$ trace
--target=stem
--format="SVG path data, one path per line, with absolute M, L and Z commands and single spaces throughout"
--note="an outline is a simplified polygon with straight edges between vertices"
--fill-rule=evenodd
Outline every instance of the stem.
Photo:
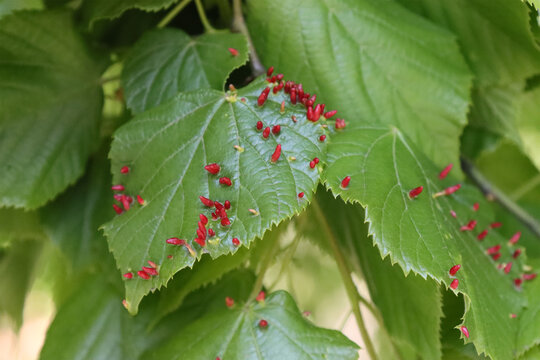
M 372 360 L 376 360 L 377 356 L 366 328 L 364 322 L 359 306 L 359 302 L 362 298 L 359 293 L 352 279 L 351 274 L 345 259 L 341 251 L 337 240 L 321 210 L 317 202 L 313 201 L 313 206 L 317 217 L 324 230 L 325 233 L 334 254 L 334 258 L 340 272 L 352 309 L 354 315 L 361 335 L 369 355 Z
M 168 25 L 177 14 L 192 1 L 190 0 L 183 0 L 178 4 L 161 20 L 157 26 L 157 28 L 163 28 Z
M 276 236 L 274 243 L 262 261 L 260 267 L 255 284 L 254 285 L 251 293 L 248 298 L 247 304 L 253 301 L 261 290 L 263 285 L 264 276 L 270 265 L 274 257 L 275 252 L 279 247 L 279 236 Z M 269 240 L 273 240 L 270 237 Z
M 252 70 L 254 76 L 258 76 L 265 73 L 265 68 L 262 64 L 257 54 L 243 16 L 241 0 L 233 0 L 233 11 L 234 15 L 233 24 L 233 29 L 238 32 L 242 33 L 247 39 L 249 48 L 251 62 L 250 63 Z
M 102 85 L 109 82 L 117 81 L 121 79 L 120 75 L 115 75 L 110 77 L 102 78 L 99 80 L 99 84 Z
M 203 5 L 202 6 L 201 0 L 195 0 L 195 2 L 199 16 L 204 28 L 207 33 L 215 33 L 217 32 L 215 28 L 213 28 L 208 19 L 206 16 Z
M 522 185 L 511 194 L 510 197 L 513 201 L 517 201 L 527 193 L 533 189 L 537 186 L 540 185 L 540 174 L 537 174 Z
M 294 238 L 292 243 L 286 251 L 287 251 L 281 267 L 277 277 L 275 280 L 268 288 L 273 290 L 279 281 L 285 270 L 289 265 L 295 253 L 299 243 L 300 237 L 301 236 L 297 233 Z
M 524 210 L 501 191 L 491 184 L 470 161 L 462 157 L 461 158 L 461 166 L 463 170 L 481 190 L 488 199 L 494 199 L 519 220 L 527 227 L 538 237 L 540 237 L 540 224 Z

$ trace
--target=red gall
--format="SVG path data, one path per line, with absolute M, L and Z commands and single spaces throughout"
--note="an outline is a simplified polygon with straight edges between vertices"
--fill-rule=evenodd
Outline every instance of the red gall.
M 150 260 L 146 262 L 153 268 L 157 268 L 157 264 L 152 261 L 150 261 Z
M 270 133 L 270 127 L 266 127 L 263 131 L 263 135 L 262 133 L 263 138 L 266 138 L 264 139 L 268 138 L 268 137 Z
M 111 189 L 114 191 L 124 191 L 125 189 L 126 188 L 122 185 L 118 184 L 119 185 L 115 185 L 111 186 Z
M 455 290 L 457 289 L 459 285 L 459 280 L 457 279 L 455 279 L 451 282 L 450 287 L 451 288 Z
M 185 240 L 174 237 L 166 240 L 166 243 L 173 245 L 178 245 L 182 246 L 186 244 Z
M 532 273 L 528 274 L 523 274 L 523 276 L 522 276 L 524 280 L 529 281 L 534 279 L 538 276 L 537 275 L 536 273 Z
M 518 278 L 514 279 L 514 284 L 516 287 L 520 287 L 522 285 L 523 281 L 521 278 Z
M 253 209 L 249 208 L 251 209 L 248 209 L 249 212 L 256 216 L 260 215 L 259 214 L 259 213 L 257 210 Z
M 266 73 L 268 77 L 272 76 L 273 70 L 274 72 L 274 67 L 272 66 L 268 68 L 267 73 Z
M 521 236 L 521 232 L 519 231 L 513 235 L 509 241 L 509 244 L 512 245 L 516 244 L 519 240 Z
M 507 274 L 511 271 L 512 266 L 512 262 L 507 263 L 504 267 L 504 273 Z
M 492 254 L 492 257 L 495 262 L 496 261 L 501 257 L 501 253 L 497 252 L 498 253 Z
M 224 207 L 226 210 L 230 209 L 231 205 L 230 201 L 228 200 L 227 199 L 224 203 Z
M 335 115 L 337 114 L 337 110 L 331 110 L 333 111 L 329 111 L 323 114 L 324 118 L 329 119 Z
M 231 179 L 227 177 L 222 177 L 219 179 L 219 183 L 223 185 L 230 186 L 232 185 Z
M 258 130 L 262 130 L 263 126 L 263 125 L 262 121 L 257 121 L 256 125 L 256 129 Z
M 210 173 L 214 175 L 218 174 L 220 171 L 220 167 L 217 163 L 213 163 L 205 166 L 204 169 L 208 171 Z
M 237 247 L 238 246 L 240 245 L 240 242 L 238 238 L 233 238 L 232 240 L 232 244 Z
M 123 299 L 122 301 L 122 305 L 127 309 L 128 309 L 128 304 L 126 300 L 127 299 Z
M 474 211 L 478 211 L 479 207 L 479 203 L 474 203 L 473 205 L 473 209 Z
M 321 142 L 324 142 L 326 138 L 326 135 L 322 135 L 319 137 L 319 141 Z
M 455 219 L 457 216 L 457 215 L 455 211 L 454 210 L 450 210 L 451 217 L 452 215 Z
M 221 225 L 224 226 L 229 226 L 231 223 L 229 219 L 227 218 L 222 218 L 221 221 Z
M 130 272 L 123 274 L 123 278 L 124 277 L 127 279 L 132 279 L 133 275 L 131 272 Z
M 296 89 L 291 89 L 290 94 L 290 100 L 293 105 L 295 105 L 297 102 L 297 96 Z
M 281 128 L 281 126 L 280 125 L 276 125 L 272 127 L 272 133 L 275 135 L 279 135 Z
M 295 124 L 297 121 L 297 120 L 296 116 L 292 115 L 291 118 L 291 119 Z
M 123 213 L 122 207 L 121 209 L 118 205 L 115 204 L 112 204 L 112 206 L 115 212 L 119 215 Z
M 300 192 L 298 195 L 298 198 L 303 198 L 304 196 L 304 192 Z
M 491 255 L 499 252 L 501 248 L 501 245 L 498 244 L 498 245 L 493 246 L 487 249 L 486 251 L 488 255 Z
M 196 230 L 197 236 L 198 238 L 204 241 L 206 238 L 206 234 L 199 229 Z
M 516 314 L 512 313 L 510 314 L 510 318 L 515 318 L 518 316 Z
M 346 176 L 341 182 L 341 188 L 344 189 L 348 187 L 350 182 L 351 178 L 350 176 Z
M 120 171 L 122 174 L 126 174 L 129 173 L 130 169 L 128 166 L 123 166 Z
M 199 215 L 200 221 L 203 225 L 206 225 L 208 223 L 208 219 L 204 214 L 201 214 Z
M 227 296 L 225 299 L 226 306 L 229 308 L 232 308 L 230 307 L 234 306 L 234 299 L 231 299 L 233 298 Z
M 136 196 L 136 197 L 139 204 L 142 206 L 146 205 L 146 203 L 144 199 L 139 195 Z
M 130 209 L 130 202 L 128 198 L 124 195 L 122 195 L 121 201 L 123 206 L 126 212 L 127 211 Z
M 284 76 L 284 74 L 281 74 L 281 73 L 276 76 L 277 81 L 279 81 L 283 80 Z
M 113 196 L 115 200 L 118 200 L 116 201 L 121 202 L 123 197 L 125 196 L 121 194 L 114 194 Z
M 259 106 L 263 106 L 265 102 L 267 99 L 270 89 L 269 87 L 266 87 L 261 93 L 259 96 L 257 101 L 258 105 Z
M 197 238 L 193 240 L 202 247 L 205 247 L 206 243 L 205 244 L 205 239 Z
M 258 324 L 260 328 L 267 328 L 268 326 L 268 322 L 266 321 L 267 320 L 261 319 Z
M 215 233 L 213 229 L 211 228 L 209 228 L 208 231 L 208 235 L 211 237 L 215 236 Z
M 158 273 L 156 269 L 151 267 L 147 267 L 143 266 L 142 269 L 144 272 L 150 275 L 154 276 L 158 275 Z
M 314 164 L 318 164 L 320 162 L 319 158 L 316 157 L 312 160 L 316 163 Z
M 142 278 L 143 279 L 147 280 L 150 279 L 150 275 L 144 271 L 142 270 L 141 270 L 137 272 L 138 276 Z
M 271 161 L 274 162 L 276 162 L 279 158 L 281 154 L 281 144 L 278 144 L 274 152 L 271 157 Z
M 238 55 L 239 53 L 237 49 L 233 48 L 228 48 L 228 50 L 233 57 L 239 56 Z
M 423 190 L 423 186 L 420 186 L 415 188 L 411 190 L 410 190 L 409 194 L 409 198 L 412 199 L 416 198 L 417 196 L 421 194 Z
M 512 256 L 515 260 L 516 259 L 520 256 L 521 252 L 521 249 L 516 249 L 513 254 Z
M 500 222 L 495 222 L 491 224 L 490 223 L 490 227 L 494 229 L 494 228 L 498 228 L 502 226 L 502 223 Z
M 463 326 L 462 325 L 460 329 L 463 334 L 466 338 L 469 338 L 469 332 L 467 328 L 468 327 Z
M 477 221 L 475 220 L 471 220 L 467 225 L 461 226 L 460 230 L 463 231 L 470 231 L 474 230 L 475 226 L 477 225 Z
M 310 161 L 309 166 L 311 169 L 315 168 L 316 164 L 315 161 L 311 160 L 313 161 Z
M 303 98 L 304 96 L 304 92 L 302 84 L 298 84 L 296 88 L 297 88 L 297 91 L 300 98 Z
M 206 197 L 200 196 L 199 198 L 202 203 L 207 207 L 211 207 L 210 208 L 214 206 L 214 202 Z
M 173 259 L 173 255 L 167 255 L 168 260 L 169 259 Z
M 285 101 L 282 101 L 281 104 L 280 109 L 280 113 L 284 113 L 285 109 Z M 276 87 L 275 86 L 274 91 L 279 88 L 280 87 Z
M 456 184 L 456 185 L 449 187 L 440 192 L 433 194 L 433 198 L 435 198 L 441 196 L 445 196 L 452 194 L 457 191 L 461 188 L 461 184 Z
M 307 115 L 306 113 L 307 118 L 309 121 L 313 121 L 313 110 L 311 106 L 310 105 L 307 109 Z
M 256 298 L 256 301 L 261 302 L 265 300 L 265 293 L 264 291 L 260 291 Z
M 342 129 L 346 127 L 345 120 L 343 119 L 337 118 L 335 124 L 335 128 L 338 129 Z
M 450 276 L 455 276 L 458 271 L 460 270 L 461 266 L 460 264 L 455 264 L 457 265 L 452 266 L 449 271 Z
M 451 162 L 450 164 L 445 167 L 440 173 L 439 175 L 439 179 L 444 179 L 452 169 L 453 165 Z
M 481 233 L 477 235 L 477 239 L 481 241 L 487 236 L 488 232 L 487 228 L 485 231 L 484 229 Z
M 224 208 L 224 205 L 219 202 L 220 201 L 215 201 L 214 204 L 217 210 L 220 210 Z
M 218 219 L 218 217 L 216 213 L 214 212 L 211 213 L 212 220 L 214 220 L 214 221 Z

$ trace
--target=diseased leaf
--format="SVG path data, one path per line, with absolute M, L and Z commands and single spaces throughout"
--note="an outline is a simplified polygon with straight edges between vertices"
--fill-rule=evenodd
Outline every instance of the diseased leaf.
M 75 29 L 70 13 L 55 11 L 40 12 L 21 12 L 3 18 L 0 23 L 0 143 L 0 206 L 22 207 L 30 209 L 37 208 L 53 198 L 82 175 L 87 158 L 99 139 L 99 126 L 102 102 L 102 94 L 99 78 L 103 65 L 96 62 Z
M 272 226 L 294 215 L 307 206 L 319 181 L 318 168 L 310 169 L 309 162 L 316 157 L 325 162 L 326 142 L 320 142 L 319 138 L 326 130 L 306 120 L 303 105 L 285 106 L 284 111 L 280 111 L 281 103 L 287 96 L 270 94 L 265 106 L 257 107 L 257 99 L 261 91 L 268 84 L 262 79 L 235 94 L 204 90 L 179 95 L 165 104 L 139 115 L 117 131 L 110 154 L 115 184 L 124 183 L 128 195 L 141 195 L 147 206 L 136 205 L 104 226 L 110 248 L 122 272 L 137 271 L 149 260 L 161 264 L 160 275 L 149 280 L 135 279 L 126 282 L 127 299 L 130 311 L 135 312 L 140 299 L 152 289 L 161 287 L 180 269 L 193 265 L 195 259 L 185 247 L 166 244 L 166 239 L 173 237 L 184 239 L 194 248 L 198 258 L 206 251 L 214 258 L 233 252 L 238 248 L 231 241 L 236 237 L 242 245 L 248 246 L 254 238 L 260 237 Z M 232 225 L 223 227 L 219 221 L 210 221 L 208 227 L 216 231 L 216 236 L 208 238 L 203 250 L 194 240 L 200 213 L 211 219 L 212 210 L 201 203 L 199 195 L 223 203 L 228 199 L 232 206 L 226 213 Z M 256 128 L 257 120 L 268 126 L 281 125 L 281 132 L 265 140 Z M 204 167 L 212 163 L 218 163 L 221 169 L 218 175 L 211 175 Z M 279 143 L 283 151 L 275 163 L 270 160 Z M 230 187 L 219 183 L 220 177 L 229 177 L 232 183 Z M 129 166 L 131 170 L 127 176 L 119 173 L 122 166 Z M 304 191 L 305 197 L 301 199 L 296 195 Z M 290 120 L 296 115 L 297 123 Z
M 338 117 L 344 117 L 348 123 L 382 123 L 396 125 L 405 133 L 432 159 L 440 165 L 449 161 L 457 163 L 459 148 L 458 138 L 466 121 L 471 75 L 461 55 L 454 36 L 404 9 L 394 2 L 371 0 L 349 0 L 255 1 L 248 1 L 248 25 L 259 55 L 267 66 L 274 65 L 287 75 L 302 82 L 332 108 L 338 108 Z
M 113 217 L 114 212 L 111 206 L 113 193 L 110 188 L 111 178 L 109 171 L 109 164 L 106 158 L 106 153 L 102 150 L 90 161 L 87 174 L 75 185 L 53 202 L 40 210 L 41 217 L 45 231 L 51 240 L 59 246 L 74 268 L 79 269 L 100 260 L 106 252 L 106 240 L 99 229 L 100 225 Z
M 406 278 L 401 267 L 392 264 L 388 256 L 382 261 L 380 251 L 374 247 L 372 238 L 368 238 L 368 225 L 364 221 L 364 209 L 358 204 L 346 204 L 340 200 L 333 199 L 328 194 L 322 193 L 317 195 L 318 202 L 332 230 L 352 264 L 355 271 L 365 279 L 370 293 L 370 297 L 381 313 L 384 324 L 396 346 L 401 356 L 392 355 L 402 359 L 441 359 L 441 353 L 439 334 L 440 319 L 442 315 L 442 307 L 439 289 L 436 283 L 430 279 L 424 279 L 410 272 Z
M 163 29 L 148 32 L 137 42 L 126 61 L 122 76 L 125 91 L 127 106 L 137 113 L 158 105 L 168 100 L 181 91 L 187 91 L 205 88 L 223 90 L 226 78 L 231 71 L 247 62 L 248 58 L 247 41 L 243 35 L 226 33 L 205 34 L 195 38 L 191 38 L 181 30 L 175 29 Z M 228 48 L 238 49 L 238 55 L 234 56 L 229 52 Z
M 155 12 L 166 8 L 179 0 L 84 0 L 81 11 L 84 21 L 91 26 L 96 21 L 102 19 L 112 19 L 118 17 L 127 10 L 132 9 L 138 9 L 150 12 Z
M 488 227 L 493 220 L 493 212 L 478 192 L 466 187 L 451 196 L 431 197 L 437 192 L 456 182 L 452 175 L 443 181 L 437 178 L 439 171 L 397 128 L 390 129 L 358 126 L 346 130 L 339 136 L 334 137 L 328 151 L 328 167 L 324 177 L 332 191 L 347 201 L 359 202 L 366 207 L 366 220 L 370 223 L 369 230 L 382 254 L 400 265 L 406 273 L 412 271 L 424 277 L 430 277 L 449 286 L 452 280 L 448 273 L 449 269 L 456 264 L 462 264 L 457 276 L 459 283 L 458 291 L 464 293 L 467 311 L 463 317 L 470 334 L 470 339 L 480 353 L 485 352 L 494 359 L 510 359 L 516 348 L 515 337 L 511 335 L 517 332 L 516 323 L 511 321 L 509 314 L 519 312 L 526 299 L 514 288 L 512 280 L 519 276 L 520 260 L 511 260 L 513 249 L 507 245 L 507 240 Z M 485 253 L 486 249 L 496 244 L 502 245 L 501 257 L 496 263 Z M 497 270 L 497 263 L 515 262 L 509 275 Z M 409 199 L 409 190 L 423 185 L 424 191 L 414 200 Z M 478 221 L 474 231 L 460 231 L 460 227 L 468 223 L 472 218 Z M 346 176 L 351 176 L 350 185 L 345 189 L 340 188 L 341 180 Z M 485 229 L 489 233 L 483 241 L 478 241 L 477 237 Z M 480 211 L 473 211 L 473 202 L 480 202 Z M 457 213 L 457 219 L 450 215 L 451 209 Z
M 357 346 L 338 331 L 318 328 L 303 317 L 290 295 L 282 290 L 269 295 L 263 303 L 245 305 L 237 302 L 233 308 L 228 309 L 223 301 L 221 309 L 208 312 L 201 318 L 181 330 L 168 342 L 148 353 L 149 359 L 214 359 L 218 357 L 225 359 L 337 359 L 342 360 L 358 358 Z M 265 328 L 259 326 L 259 321 L 265 319 L 269 325 Z
M 532 348 L 532 347 L 540 345 L 540 302 L 537 300 L 540 299 L 540 279 L 534 279 L 531 284 L 527 287 L 526 292 L 529 302 L 528 308 L 518 315 L 514 320 L 519 323 L 519 332 L 517 338 L 517 342 L 518 356 L 522 355 Z

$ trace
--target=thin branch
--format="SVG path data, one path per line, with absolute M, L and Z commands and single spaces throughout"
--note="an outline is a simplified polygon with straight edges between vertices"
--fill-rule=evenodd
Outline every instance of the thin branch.
M 243 15 L 242 8 L 242 0 L 233 0 L 233 9 L 234 17 L 232 26 L 234 30 L 243 34 L 247 39 L 249 48 L 251 63 L 252 71 L 254 76 L 258 76 L 264 74 L 266 71 L 257 54 L 250 35 Z
M 514 201 L 518 200 L 530 191 L 532 190 L 539 185 L 540 185 L 540 174 L 537 174 L 537 175 L 528 180 L 511 194 L 510 193 L 510 198 Z
M 530 215 L 517 204 L 513 201 L 505 194 L 490 183 L 470 161 L 462 157 L 461 160 L 461 166 L 464 172 L 480 189 L 488 199 L 493 199 L 498 202 L 526 226 L 532 232 L 538 237 L 540 237 L 540 225 L 537 220 Z
M 163 28 L 168 25 L 177 14 L 183 10 L 183 8 L 187 6 L 191 1 L 192 0 L 183 0 L 183 1 L 176 5 L 160 22 L 157 26 L 157 28 Z
M 201 22 L 207 33 L 216 33 L 217 31 L 210 23 L 207 17 L 203 6 L 201 0 L 195 0 L 195 2 L 197 9 Z
M 279 247 L 279 236 L 276 236 L 274 242 L 264 258 L 263 259 L 260 266 L 255 284 L 254 285 L 246 303 L 247 305 L 254 300 L 262 289 L 264 277 L 274 257 L 275 252 Z M 272 240 L 271 238 L 266 240 Z
M 332 249 L 336 263 L 340 272 L 352 309 L 353 313 L 355 316 L 358 327 L 368 353 L 372 360 L 376 360 L 377 356 L 372 342 L 370 338 L 363 319 L 359 305 L 360 295 L 352 279 L 351 274 L 345 259 L 341 251 L 337 240 L 321 210 L 317 202 L 313 201 L 312 205 L 315 211 L 316 215 L 326 234 L 326 237 Z

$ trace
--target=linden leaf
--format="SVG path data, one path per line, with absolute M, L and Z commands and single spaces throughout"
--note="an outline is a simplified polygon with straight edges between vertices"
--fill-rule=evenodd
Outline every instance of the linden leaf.
M 53 198 L 76 180 L 84 171 L 86 160 L 98 141 L 102 102 L 102 93 L 99 78 L 104 65 L 96 62 L 76 31 L 70 14 L 65 12 L 48 11 L 44 12 L 20 12 L 0 19 L 0 97 L 1 101 L 0 124 L 0 205 L 30 208 L 37 208 Z
M 81 12 L 84 20 L 90 27 L 95 21 L 103 19 L 111 19 L 116 18 L 123 14 L 126 10 L 133 9 L 138 9 L 151 12 L 156 12 L 170 6 L 178 0 L 92 0 L 92 1 L 83 1 Z
M 397 262 L 408 274 L 411 270 L 423 277 L 430 277 L 449 286 L 453 279 L 448 272 L 453 265 L 462 264 L 456 278 L 460 281 L 457 291 L 464 293 L 467 312 L 464 316 L 464 322 L 479 353 L 485 352 L 494 359 L 510 359 L 516 348 L 517 325 L 510 317 L 510 313 L 518 313 L 526 300 L 514 286 L 512 280 L 520 276 L 521 261 L 512 259 L 513 249 L 497 231 L 488 227 L 493 220 L 493 212 L 478 192 L 466 187 L 452 195 L 433 198 L 434 194 L 455 183 L 455 179 L 451 176 L 442 181 L 437 178 L 439 170 L 397 129 L 358 126 L 346 130 L 339 136 L 335 136 L 328 150 L 329 166 L 324 175 L 325 180 L 334 193 L 340 195 L 344 200 L 359 202 L 366 207 L 366 219 L 370 224 L 369 229 L 383 256 L 390 255 L 392 262 Z M 501 256 L 495 263 L 486 253 L 486 249 L 497 244 L 502 245 Z M 423 185 L 424 191 L 415 199 L 409 199 L 409 190 Z M 513 267 L 508 275 L 497 269 L 498 264 L 513 262 Z M 468 223 L 472 219 L 479 221 L 473 231 L 460 231 L 460 227 Z M 344 189 L 339 185 L 345 176 L 351 176 L 350 185 Z M 481 242 L 477 238 L 485 229 L 488 234 Z M 478 211 L 472 210 L 475 202 L 481 203 Z M 457 212 L 457 219 L 451 216 L 450 210 Z
M 247 41 L 243 35 L 226 33 L 205 34 L 193 39 L 181 30 L 175 29 L 163 29 L 148 32 L 137 42 L 126 61 L 122 75 L 126 98 L 127 106 L 135 112 L 140 112 L 160 104 L 171 98 L 179 92 L 207 88 L 223 90 L 226 78 L 232 70 L 244 64 L 248 59 L 248 52 Z M 238 55 L 234 56 L 229 52 L 228 48 L 233 48 L 238 51 Z
M 248 246 L 254 238 L 260 237 L 272 226 L 296 214 L 307 206 L 319 181 L 318 167 L 311 169 L 308 163 L 316 157 L 325 162 L 326 142 L 319 141 L 323 128 L 306 120 L 304 107 L 288 105 L 280 112 L 281 102 L 288 98 L 282 92 L 275 96 L 271 91 L 267 102 L 261 108 L 257 104 L 257 97 L 268 84 L 262 79 L 235 93 L 224 93 L 210 90 L 182 93 L 167 103 L 139 115 L 116 131 L 110 154 L 114 183 L 125 185 L 126 193 L 132 196 L 141 195 L 146 202 L 145 207 L 134 203 L 131 209 L 104 226 L 110 248 L 122 272 L 138 271 L 150 260 L 161 265 L 159 271 L 160 275 L 149 280 L 133 279 L 126 282 L 127 298 L 130 311 L 135 313 L 140 299 L 152 289 L 161 287 L 180 269 L 193 265 L 195 258 L 186 246 L 168 245 L 165 240 L 172 237 L 185 239 L 199 258 L 206 251 L 214 258 L 238 250 L 232 240 L 236 237 L 241 245 Z M 211 220 L 212 209 L 202 205 L 199 195 L 221 203 L 230 200 L 231 208 L 226 211 L 230 226 Z M 215 231 L 215 237 L 208 237 L 203 249 L 195 241 L 200 213 L 210 219 L 208 227 Z M 271 133 L 266 140 L 256 126 L 258 121 L 269 127 L 280 125 L 282 129 L 278 135 Z M 219 164 L 221 169 L 218 175 L 211 175 L 204 167 L 213 163 Z M 275 163 L 270 158 L 281 144 L 281 154 Z M 222 185 L 218 180 L 222 177 L 230 178 L 231 186 Z M 128 174 L 120 174 L 120 168 L 127 165 L 131 170 Z M 306 197 L 298 198 L 299 192 L 304 192 Z
M 248 1 L 248 23 L 255 46 L 264 63 L 276 66 L 287 75 L 301 81 L 331 107 L 338 110 L 338 117 L 344 117 L 349 123 L 362 121 L 390 124 L 400 127 L 432 159 L 440 165 L 448 161 L 457 162 L 459 151 L 459 137 L 466 122 L 471 76 L 454 38 L 450 33 L 433 25 L 391 1 L 363 0 L 349 0 L 255 1 Z
M 338 331 L 318 328 L 303 317 L 290 295 L 284 291 L 277 291 L 267 296 L 266 301 L 248 305 L 236 304 L 229 310 L 223 301 L 221 309 L 210 312 L 200 319 L 182 329 L 171 340 L 147 353 L 150 359 L 214 359 L 218 357 L 225 359 L 337 359 L 342 360 L 358 358 L 358 347 Z M 258 325 L 261 320 L 267 321 L 267 327 Z

